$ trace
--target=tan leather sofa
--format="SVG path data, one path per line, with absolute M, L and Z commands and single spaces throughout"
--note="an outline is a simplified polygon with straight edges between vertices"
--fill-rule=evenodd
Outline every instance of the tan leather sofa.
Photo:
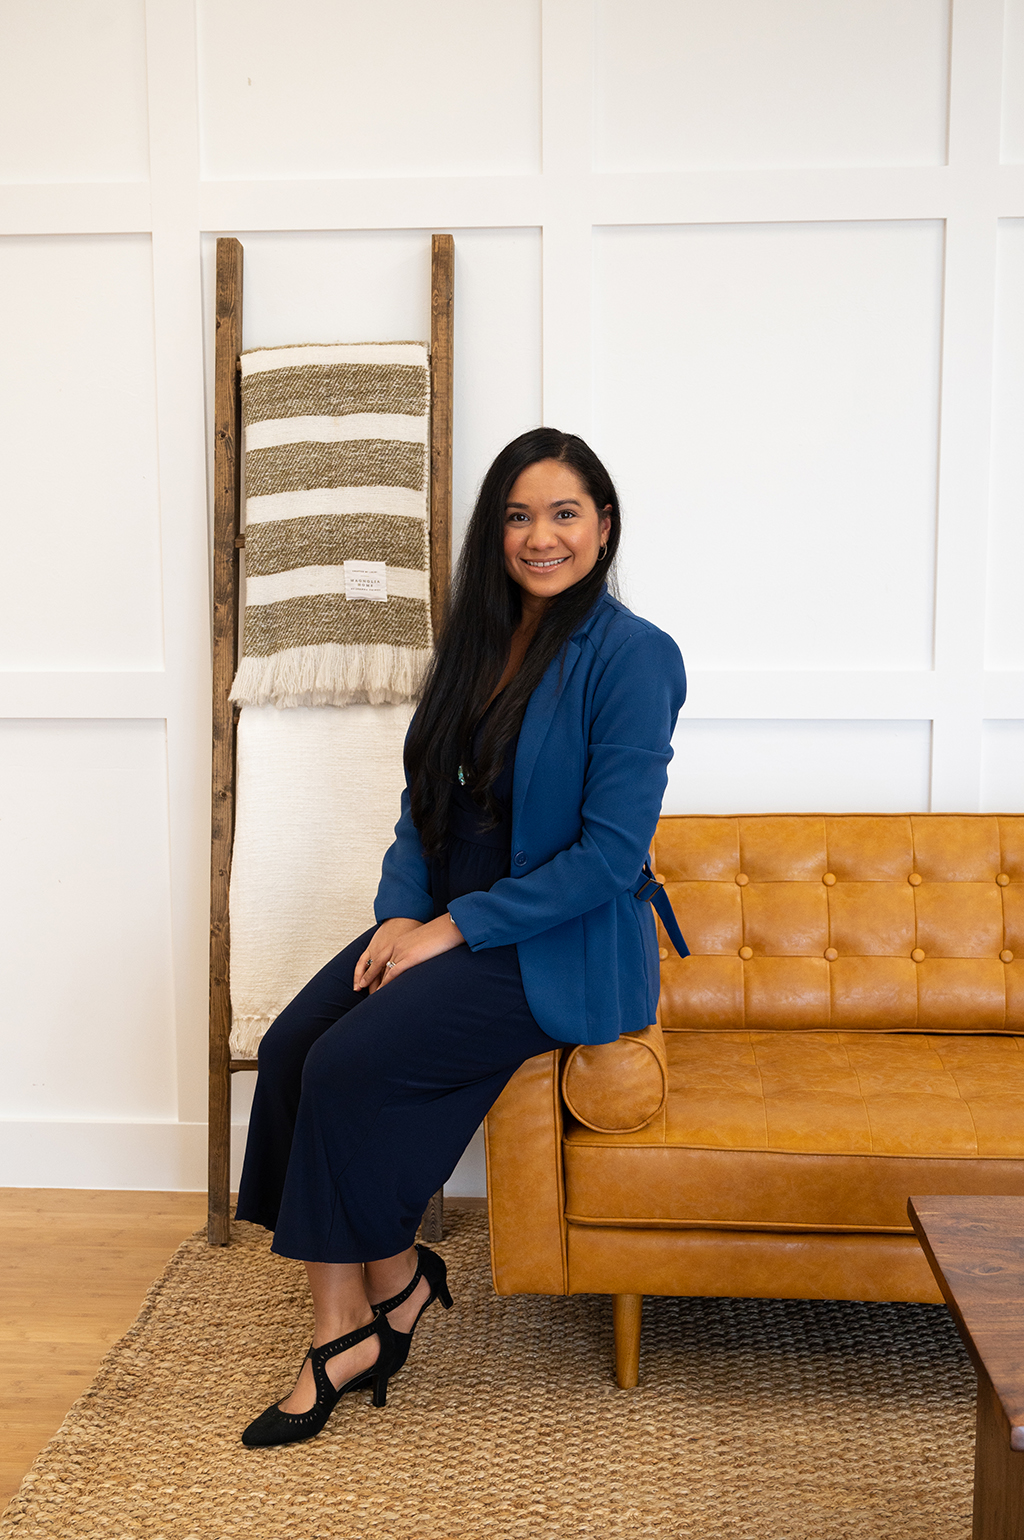
M 493 1278 L 498 1293 L 612 1294 L 619 1385 L 637 1384 L 642 1295 L 711 1295 L 925 1301 L 941 1298 L 906 1217 L 910 1194 L 1024 1194 L 1024 816 L 803 816 L 663 817 L 652 854 L 693 954 L 681 961 L 662 939 L 662 989 L 658 1024 L 618 1043 L 540 1056 L 523 1065 L 495 1105 L 486 1127 Z

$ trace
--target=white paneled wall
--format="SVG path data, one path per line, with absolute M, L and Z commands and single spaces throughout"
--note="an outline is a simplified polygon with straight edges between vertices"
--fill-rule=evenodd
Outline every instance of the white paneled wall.
M 63 0 L 1 0 L 0 17 L 0 179 L 11 184 L 144 181 L 149 173 L 146 65 L 146 22 L 144 0 L 94 0 L 72 5 Z
M 503 0 L 498 4 L 467 0 L 393 0 L 370 6 L 324 0 L 290 0 L 286 21 L 276 0 L 198 0 L 202 174 L 213 179 L 291 179 L 406 176 L 484 176 L 535 173 L 540 170 L 539 65 L 539 10 L 536 0 Z
M 1005 9 L 1001 158 L 1006 164 L 1024 164 L 1024 0 L 1006 0 Z
M 931 728 L 927 721 L 798 719 L 769 720 L 688 718 L 677 739 L 677 754 L 670 768 L 665 811 L 712 813 L 734 808 L 750 813 L 778 812 L 781 808 L 839 813 L 855 809 L 859 812 L 923 811 L 928 809 Z
M 7 440 L 3 457 L 4 561 L 0 569 L 0 668 L 18 670 L 159 670 L 163 663 L 160 532 L 155 395 L 152 255 L 148 235 L 0 236 L 0 290 L 7 298 L 0 321 L 0 415 Z
M 675 633 L 694 669 L 929 669 L 932 656 L 942 257 L 941 221 L 897 221 L 604 227 L 595 234 L 595 433 L 628 497 L 624 568 L 630 596 L 640 611 Z M 638 391 L 637 375 L 654 386 Z
M 983 724 L 983 749 L 981 811 L 1000 811 L 1009 806 L 1019 812 L 1021 805 L 1021 789 L 1024 785 L 1024 720 L 989 720 Z
M 204 1169 L 209 723 L 207 436 L 215 236 L 237 233 L 245 245 L 245 343 L 426 336 L 430 231 L 452 230 L 457 250 L 455 494 L 458 537 L 486 463 L 505 440 L 542 419 L 589 435 L 618 478 L 626 519 L 622 581 L 629 602 L 678 637 L 692 674 L 666 805 L 671 811 L 1024 809 L 1024 0 L 436 0 L 294 0 L 0 0 L 0 476 L 4 561 L 0 567 L 0 948 L 4 964 L 0 1184 L 201 1187 Z M 482 1190 L 478 1151 L 459 1169 L 454 1190 Z
M 596 0 L 596 69 L 595 164 L 600 171 L 630 172 L 699 169 L 941 165 L 946 155 L 949 0 L 694 0 Z
M 175 1110 L 169 922 L 169 863 L 164 722 L 149 720 L 66 720 L 0 722 L 0 782 L 5 810 L 18 811 L 2 823 L 4 886 L 18 897 L 6 912 L 1 937 L 5 1027 L 12 1033 L 5 1047 L 0 1117 L 117 1119 L 126 1104 L 148 1119 L 172 1117 Z
M 993 381 L 993 443 L 986 666 L 996 670 L 1024 670 L 1024 219 L 1001 220 L 998 232 L 995 349 Z

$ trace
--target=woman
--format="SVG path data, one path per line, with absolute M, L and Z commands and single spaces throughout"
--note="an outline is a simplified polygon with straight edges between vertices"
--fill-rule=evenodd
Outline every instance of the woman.
M 405 1362 L 415 1324 L 435 1297 L 451 1306 L 442 1258 L 412 1242 L 427 1201 L 449 1176 L 487 1110 L 522 1061 L 570 1042 L 604 1043 L 654 1020 L 659 974 L 655 929 L 642 874 L 664 792 L 672 731 L 686 691 L 681 657 L 674 641 L 609 596 L 606 583 L 621 536 L 618 498 L 604 466 L 580 439 L 543 427 L 523 435 L 501 451 L 485 478 L 466 538 L 449 613 L 405 747 L 407 787 L 375 902 L 376 926 L 339 953 L 280 1015 L 263 1040 L 237 1214 L 275 1230 L 273 1250 L 306 1263 L 314 1309 L 314 1341 L 291 1395 L 262 1414 L 241 1436 L 247 1445 L 285 1444 L 320 1432 L 342 1392 L 372 1387 L 374 1405 L 384 1405 L 388 1378 Z

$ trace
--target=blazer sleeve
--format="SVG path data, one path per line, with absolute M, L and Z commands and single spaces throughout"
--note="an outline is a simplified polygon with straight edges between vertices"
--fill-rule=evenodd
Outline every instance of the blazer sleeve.
M 595 690 L 581 812 L 581 838 L 523 876 L 503 878 L 486 892 L 468 894 L 449 903 L 449 910 L 472 951 L 524 941 L 603 904 L 638 883 L 660 813 L 672 751 L 671 738 L 686 689 L 683 662 L 674 640 L 652 627 L 628 638 L 609 659 Z
M 430 885 L 429 868 L 424 855 L 420 839 L 411 817 L 409 792 L 407 787 L 402 793 L 400 818 L 395 828 L 395 839 L 384 855 L 381 878 L 374 904 L 375 919 L 380 923 L 387 919 L 402 917 L 426 922 L 434 918 L 434 908 Z

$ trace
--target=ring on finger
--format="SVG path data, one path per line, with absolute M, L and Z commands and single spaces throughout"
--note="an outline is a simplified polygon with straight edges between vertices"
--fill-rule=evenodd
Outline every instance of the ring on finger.
M 386 964 L 386 968 L 389 969 L 393 968 L 395 965 L 394 961 L 388 961 Z

